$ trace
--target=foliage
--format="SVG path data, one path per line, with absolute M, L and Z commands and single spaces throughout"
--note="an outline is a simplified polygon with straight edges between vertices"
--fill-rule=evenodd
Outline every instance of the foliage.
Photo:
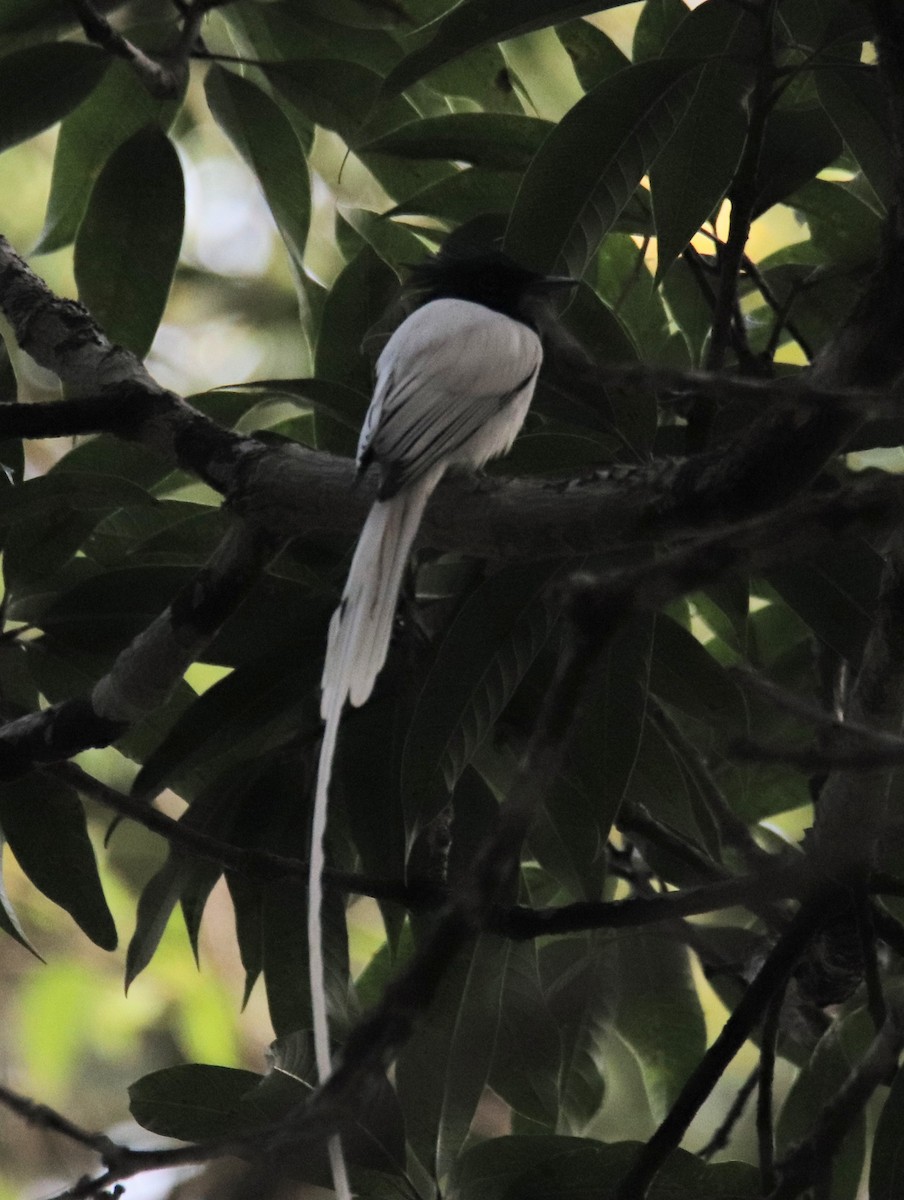
M 831 713 L 850 708 L 888 737 L 902 716 L 877 715 L 859 686 L 888 612 L 887 542 L 895 512 L 858 513 L 813 533 L 795 508 L 790 524 L 751 542 L 753 525 L 786 505 L 841 495 L 904 439 L 900 416 L 876 394 L 901 372 L 894 328 L 874 354 L 859 314 L 896 313 L 894 296 L 876 299 L 875 269 L 902 203 L 901 139 L 890 94 L 904 79 L 877 66 L 875 7 L 852 0 L 644 0 L 629 55 L 606 33 L 620 0 L 234 0 L 232 4 L 104 4 L 114 25 L 142 54 L 115 54 L 109 32 L 75 18 L 92 6 L 0 0 L 0 148 L 61 122 L 39 253 L 71 247 L 79 297 L 111 340 L 143 358 L 192 270 L 181 261 L 184 162 L 177 151 L 197 124 L 213 122 L 255 176 L 286 251 L 283 277 L 292 282 L 296 378 L 237 380 L 189 399 L 223 429 L 238 431 L 255 452 L 352 456 L 368 397 L 370 357 L 398 315 L 398 285 L 408 267 L 467 221 L 502 238 L 519 260 L 582 279 L 523 432 L 487 494 L 506 476 L 563 502 L 582 488 L 621 487 L 648 499 L 647 519 L 621 529 L 570 530 L 564 508 L 556 551 L 544 543 L 495 559 L 433 541 L 428 530 L 403 597 L 393 653 L 371 703 L 345 715 L 328 851 L 334 880 L 325 917 L 333 1031 L 342 1042 L 438 928 L 436 908 L 449 892 L 468 896 L 501 808 L 536 778 L 540 795 L 515 874 L 423 989 L 413 1026 L 388 1047 L 396 1063 L 345 1135 L 357 1193 L 734 1199 L 804 1192 L 853 1200 L 866 1170 L 876 1198 L 899 1194 L 900 1076 L 866 1084 L 884 988 L 894 1014 L 902 937 L 891 900 L 844 907 L 834 894 L 747 1021 L 760 1055 L 759 1168 L 692 1153 L 680 1138 L 732 1056 L 707 1055 L 707 1015 L 746 1012 L 740 998 L 785 939 L 804 882 L 761 882 L 784 866 L 804 881 L 814 846 L 794 843 L 812 798 L 843 774 Z M 276 1041 L 268 1070 L 185 1063 L 142 1077 L 129 1088 L 134 1117 L 150 1131 L 202 1143 L 287 1128 L 314 1083 L 304 929 L 306 859 L 322 647 L 347 566 L 350 538 L 337 527 L 277 545 L 266 529 L 265 568 L 228 583 L 190 657 L 217 670 L 198 695 L 177 670 L 171 690 L 106 737 L 67 724 L 65 751 L 28 757 L 14 718 L 96 695 L 160 613 L 176 625 L 208 563 L 238 523 L 259 519 L 238 476 L 220 488 L 214 454 L 196 470 L 199 442 L 152 435 L 135 415 L 78 425 L 79 438 L 43 477 L 28 477 L 12 418 L 2 427 L 0 696 L 18 758 L 3 761 L 0 832 L 30 882 L 109 953 L 116 936 L 102 887 L 109 868 L 95 859 L 82 802 L 89 796 L 138 819 L 170 787 L 189 805 L 142 893 L 126 958 L 126 981 L 153 970 L 161 937 L 179 908 L 195 949 L 206 904 L 224 874 L 234 908 L 246 997 L 262 978 Z M 59 765 L 83 748 L 112 741 L 137 767 L 129 798 Z M 347 894 L 375 895 L 386 938 L 357 978 L 351 978 Z M 614 897 L 641 903 L 734 880 L 749 888 L 635 926 L 615 916 Z M 611 1064 L 615 1040 L 628 1047 L 644 1097 L 630 1140 L 603 1140 L 612 1099 L 630 1091 Z M 42 333 L 4 326 L 6 411 Z M 802 379 L 826 390 L 871 389 L 874 409 L 793 407 Z M 820 1137 L 835 1097 L 844 1104 L 823 1162 L 804 1174 L 792 1163 L 794 1145 Z M 569 910 L 572 926 L 513 933 L 526 908 Z M 718 501 L 707 504 L 703 472 L 746 446 Z M 858 888 L 872 869 L 897 870 L 898 844 L 883 825 L 875 861 L 858 861 Z M 797 1071 L 775 1118 L 769 1092 L 776 1053 Z M 0 927 L 44 953 L 0 887 Z M 286 1154 L 289 1173 L 326 1183 L 322 1153 Z M 77 409 L 110 385 L 101 367 L 67 394 Z M 870 371 L 838 363 L 852 329 L 866 342 Z M 792 215 L 793 241 L 765 246 L 762 231 L 771 217 Z M 581 628 L 575 595 L 594 579 L 592 630 Z M 873 761 L 851 793 L 890 786 Z M 152 82 L 142 56 L 170 65 L 169 85 Z M 588 676 L 569 693 L 563 667 L 577 659 Z M 681 482 L 674 456 L 701 466 L 690 487 Z M 611 597 L 631 593 L 625 618 L 609 622 Z M 871 1163 L 866 1104 L 878 1088 Z M 721 390 L 705 390 L 698 371 L 724 372 Z M 799 440 L 784 430 L 785 400 L 796 410 Z M 202 287 L 229 291 L 230 281 L 206 275 Z M 692 1098 L 699 1072 L 710 1072 L 708 1091 Z M 883 984 L 871 931 L 882 933 Z

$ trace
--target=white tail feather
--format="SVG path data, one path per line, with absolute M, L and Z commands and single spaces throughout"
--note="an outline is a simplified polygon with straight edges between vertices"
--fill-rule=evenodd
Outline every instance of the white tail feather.
M 446 467 L 443 463 L 402 493 L 372 506 L 356 547 L 342 599 L 331 620 L 322 683 L 321 714 L 325 722 L 315 794 L 308 887 L 308 924 L 309 970 L 316 1062 L 321 1085 L 332 1071 L 326 998 L 322 930 L 324 846 L 330 780 L 340 719 L 346 699 L 357 707 L 365 702 L 386 659 L 403 571 L 428 498 Z M 339 1136 L 335 1134 L 328 1143 L 335 1191 L 340 1200 L 350 1200 L 351 1193 Z

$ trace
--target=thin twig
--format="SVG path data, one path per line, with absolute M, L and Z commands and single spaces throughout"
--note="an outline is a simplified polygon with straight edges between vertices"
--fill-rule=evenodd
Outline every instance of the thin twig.
M 724 1119 L 709 1141 L 696 1154 L 706 1162 L 729 1144 L 735 1127 L 742 1116 L 750 1097 L 758 1083 L 760 1069 L 758 1065 L 750 1073 L 739 1089 Z
M 777 989 L 783 986 L 795 964 L 815 933 L 830 913 L 832 904 L 820 897 L 805 903 L 770 953 L 729 1018 L 718 1037 L 694 1070 L 667 1116 L 638 1154 L 633 1165 L 619 1185 L 615 1194 L 618 1200 L 643 1200 L 649 1186 L 672 1151 L 677 1148 L 689 1125 L 740 1048 L 752 1032 Z

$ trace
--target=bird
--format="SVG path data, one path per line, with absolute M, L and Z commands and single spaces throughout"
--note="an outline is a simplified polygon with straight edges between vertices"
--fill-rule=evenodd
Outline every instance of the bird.
M 359 477 L 375 465 L 381 474 L 377 495 L 360 533 L 341 599 L 331 619 L 321 683 L 321 716 L 324 722 L 313 815 L 308 900 L 308 944 L 316 1062 L 321 1085 L 330 1077 L 332 1067 L 325 996 L 321 919 L 324 846 L 330 778 L 340 720 L 345 705 L 360 706 L 367 701 L 387 657 L 403 574 L 427 501 L 447 469 L 458 464 L 478 468 L 511 448 L 528 412 L 543 359 L 541 331 L 552 293 L 578 283 L 572 278 L 545 275 L 521 265 L 496 246 L 479 246 L 450 234 L 437 253 L 411 268 L 406 289 L 415 306 L 390 337 L 377 360 L 374 391 L 360 434 L 356 458 Z M 335 1134 L 329 1144 L 335 1189 L 342 1200 L 350 1195 L 340 1141 Z

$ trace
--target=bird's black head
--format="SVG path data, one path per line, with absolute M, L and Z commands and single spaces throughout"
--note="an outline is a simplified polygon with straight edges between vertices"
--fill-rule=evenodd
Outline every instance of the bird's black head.
M 539 298 L 558 288 L 575 286 L 575 280 L 546 276 L 523 267 L 500 250 L 450 249 L 447 244 L 437 254 L 412 268 L 408 285 L 422 303 L 442 298 L 452 298 L 470 301 L 500 312 L 533 326 L 536 306 Z

